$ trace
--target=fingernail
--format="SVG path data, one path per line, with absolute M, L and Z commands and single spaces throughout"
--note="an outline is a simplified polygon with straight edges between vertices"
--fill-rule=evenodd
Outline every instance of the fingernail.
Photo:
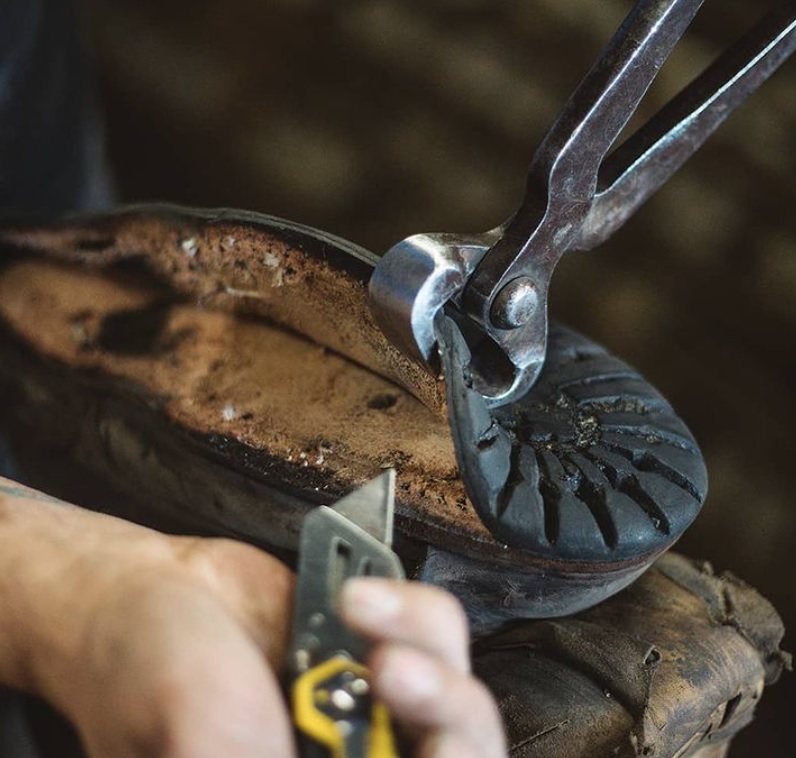
M 382 692 L 391 692 L 402 699 L 417 700 L 434 698 L 439 692 L 441 688 L 441 681 L 438 666 L 427 656 L 417 651 L 404 648 L 393 647 L 385 650 L 378 673 L 379 685 Z
M 345 582 L 340 595 L 340 601 L 342 613 L 346 618 L 368 627 L 375 627 L 391 621 L 397 616 L 400 611 L 402 603 L 401 597 L 389 581 L 375 579 L 354 578 Z
M 441 732 L 431 738 L 430 744 L 426 747 L 427 754 L 433 758 L 466 758 L 474 755 L 472 748 L 458 735 L 447 732 Z

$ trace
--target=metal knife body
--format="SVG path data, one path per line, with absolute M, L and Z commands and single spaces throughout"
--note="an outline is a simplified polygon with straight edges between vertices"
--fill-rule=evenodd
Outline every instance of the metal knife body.
M 301 536 L 292 638 L 289 653 L 290 696 L 300 755 L 305 758 L 398 758 L 387 708 L 372 697 L 368 670 L 364 664 L 370 643 L 344 625 L 337 609 L 338 596 L 344 582 L 351 577 L 372 576 L 402 579 L 404 575 L 400 561 L 391 549 L 395 472 L 390 470 L 342 499 L 333 507 L 319 506 L 305 518 Z

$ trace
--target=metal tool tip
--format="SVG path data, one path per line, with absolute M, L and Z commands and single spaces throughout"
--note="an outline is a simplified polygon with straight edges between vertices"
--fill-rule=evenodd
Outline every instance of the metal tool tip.
M 391 467 L 364 485 L 348 494 L 334 505 L 334 510 L 348 519 L 372 536 L 388 546 L 392 545 L 394 502 L 396 472 Z

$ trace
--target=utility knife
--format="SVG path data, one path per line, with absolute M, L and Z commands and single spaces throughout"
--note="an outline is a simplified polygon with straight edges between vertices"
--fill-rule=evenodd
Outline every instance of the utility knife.
M 372 696 L 369 672 L 365 663 L 370 643 L 345 625 L 337 611 L 338 596 L 345 581 L 351 577 L 368 576 L 404 579 L 401 562 L 391 548 L 393 527 L 395 472 L 391 469 L 341 499 L 333 507 L 319 506 L 307 515 L 302 526 L 292 632 L 288 658 L 289 694 L 300 756 L 304 758 L 399 758 L 387 708 Z

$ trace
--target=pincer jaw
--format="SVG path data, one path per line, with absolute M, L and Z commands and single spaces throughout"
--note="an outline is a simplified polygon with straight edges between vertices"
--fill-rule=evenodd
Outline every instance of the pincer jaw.
M 442 312 L 455 320 L 470 343 L 473 359 L 471 370 L 475 386 L 489 407 L 505 405 L 525 395 L 533 385 L 542 369 L 546 343 L 547 321 L 546 304 L 542 298 L 533 314 L 534 324 L 526 324 L 526 331 L 540 337 L 534 341 L 534 347 L 526 351 L 521 362 L 513 362 L 496 342 L 473 320 L 461 310 L 461 299 L 475 269 L 497 240 L 502 230 L 498 229 L 475 235 L 435 234 L 414 235 L 394 245 L 379 261 L 370 280 L 369 293 L 372 310 L 379 325 L 388 338 L 405 354 L 422 363 L 435 375 L 440 374 L 441 364 L 438 352 L 437 320 Z

